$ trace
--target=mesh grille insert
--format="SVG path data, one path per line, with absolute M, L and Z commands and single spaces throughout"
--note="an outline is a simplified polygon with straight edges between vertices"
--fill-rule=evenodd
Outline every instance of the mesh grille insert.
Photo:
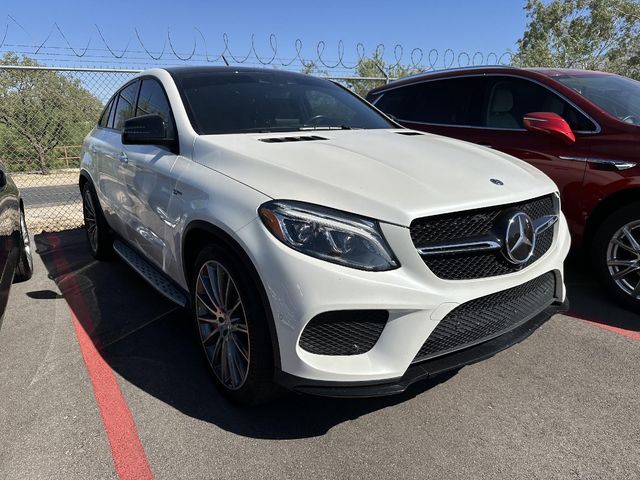
M 552 271 L 535 279 L 518 286 L 470 301 L 456 308 L 445 317 L 437 326 L 425 342 L 416 356 L 413 363 L 422 361 L 471 346 L 494 338 L 515 328 L 547 308 L 556 298 L 556 277 Z
M 311 353 L 322 355 L 353 355 L 365 353 L 373 348 L 380 336 L 388 319 L 388 312 L 384 310 L 358 310 L 354 311 L 343 311 L 325 312 L 313 318 L 306 326 L 299 341 L 300 347 Z
M 552 195 L 512 204 L 422 218 L 414 220 L 409 228 L 414 245 L 418 248 L 444 242 L 464 239 L 488 234 L 496 225 L 495 224 L 503 213 L 511 210 L 524 212 L 535 220 L 547 215 L 557 214 L 557 208 Z M 542 257 L 552 247 L 554 236 L 554 228 L 550 228 L 537 237 L 535 249 L 531 259 L 524 264 L 516 265 L 506 260 L 501 251 L 422 256 L 423 260 L 430 270 L 437 276 L 444 279 L 453 280 L 484 278 L 512 273 L 530 265 Z

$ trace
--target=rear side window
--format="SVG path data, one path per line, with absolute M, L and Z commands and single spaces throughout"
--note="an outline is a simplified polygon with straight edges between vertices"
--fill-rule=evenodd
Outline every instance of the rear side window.
M 103 112 L 98 123 L 99 126 L 103 128 L 107 127 L 110 114 L 114 99 L 112 98 L 108 103 Z
M 481 126 L 481 96 L 485 79 L 481 77 L 462 77 L 422 82 L 394 89 L 384 93 L 374 106 L 400 120 L 411 122 L 458 126 Z
M 574 131 L 581 131 L 586 132 L 593 131 L 597 128 L 587 117 L 553 91 L 534 82 L 519 77 L 492 77 L 487 84 L 486 103 L 483 116 L 484 124 L 487 128 L 505 129 L 523 129 L 523 119 L 528 113 L 539 112 L 550 112 L 555 113 L 563 117 Z
M 136 99 L 138 91 L 139 82 L 137 81 L 125 87 L 119 94 L 114 118 L 113 129 L 121 130 L 126 120 L 135 116 Z
M 135 116 L 139 116 L 152 114 L 159 115 L 165 122 L 167 126 L 168 132 L 171 136 L 175 133 L 175 129 L 173 119 L 169 102 L 163 89 L 159 82 L 153 79 L 143 79 L 141 86 Z

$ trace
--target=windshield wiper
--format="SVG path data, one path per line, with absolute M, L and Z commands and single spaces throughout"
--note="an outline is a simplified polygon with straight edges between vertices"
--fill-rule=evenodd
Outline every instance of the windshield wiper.
M 316 126 L 304 125 L 298 128 L 299 131 L 306 131 L 327 130 L 351 130 L 354 128 L 346 125 L 336 126 Z

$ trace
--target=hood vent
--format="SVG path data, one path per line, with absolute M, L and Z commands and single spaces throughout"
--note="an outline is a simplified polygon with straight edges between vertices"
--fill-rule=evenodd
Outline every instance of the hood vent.
M 422 135 L 424 134 L 419 132 L 413 131 L 397 131 L 399 132 L 394 132 L 400 135 L 411 136 L 415 136 Z
M 274 143 L 295 142 L 300 142 L 322 140 L 329 140 L 326 138 L 314 135 L 306 135 L 304 136 L 296 136 L 278 137 L 262 138 L 258 140 L 267 143 Z

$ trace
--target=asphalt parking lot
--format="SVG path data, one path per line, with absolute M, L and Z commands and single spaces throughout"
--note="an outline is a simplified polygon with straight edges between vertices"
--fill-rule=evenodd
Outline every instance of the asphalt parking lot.
M 557 315 L 524 342 L 434 383 L 418 385 L 402 396 L 377 399 L 339 400 L 289 395 L 272 404 L 247 410 L 231 407 L 214 390 L 183 313 L 172 306 L 120 261 L 96 262 L 90 257 L 82 230 L 36 235 L 35 278 L 13 287 L 0 335 L 0 479 L 156 478 L 160 479 L 267 478 L 604 479 L 640 479 L 640 317 L 613 306 L 586 274 L 579 259 L 570 260 L 566 277 L 573 308 L 569 316 Z

